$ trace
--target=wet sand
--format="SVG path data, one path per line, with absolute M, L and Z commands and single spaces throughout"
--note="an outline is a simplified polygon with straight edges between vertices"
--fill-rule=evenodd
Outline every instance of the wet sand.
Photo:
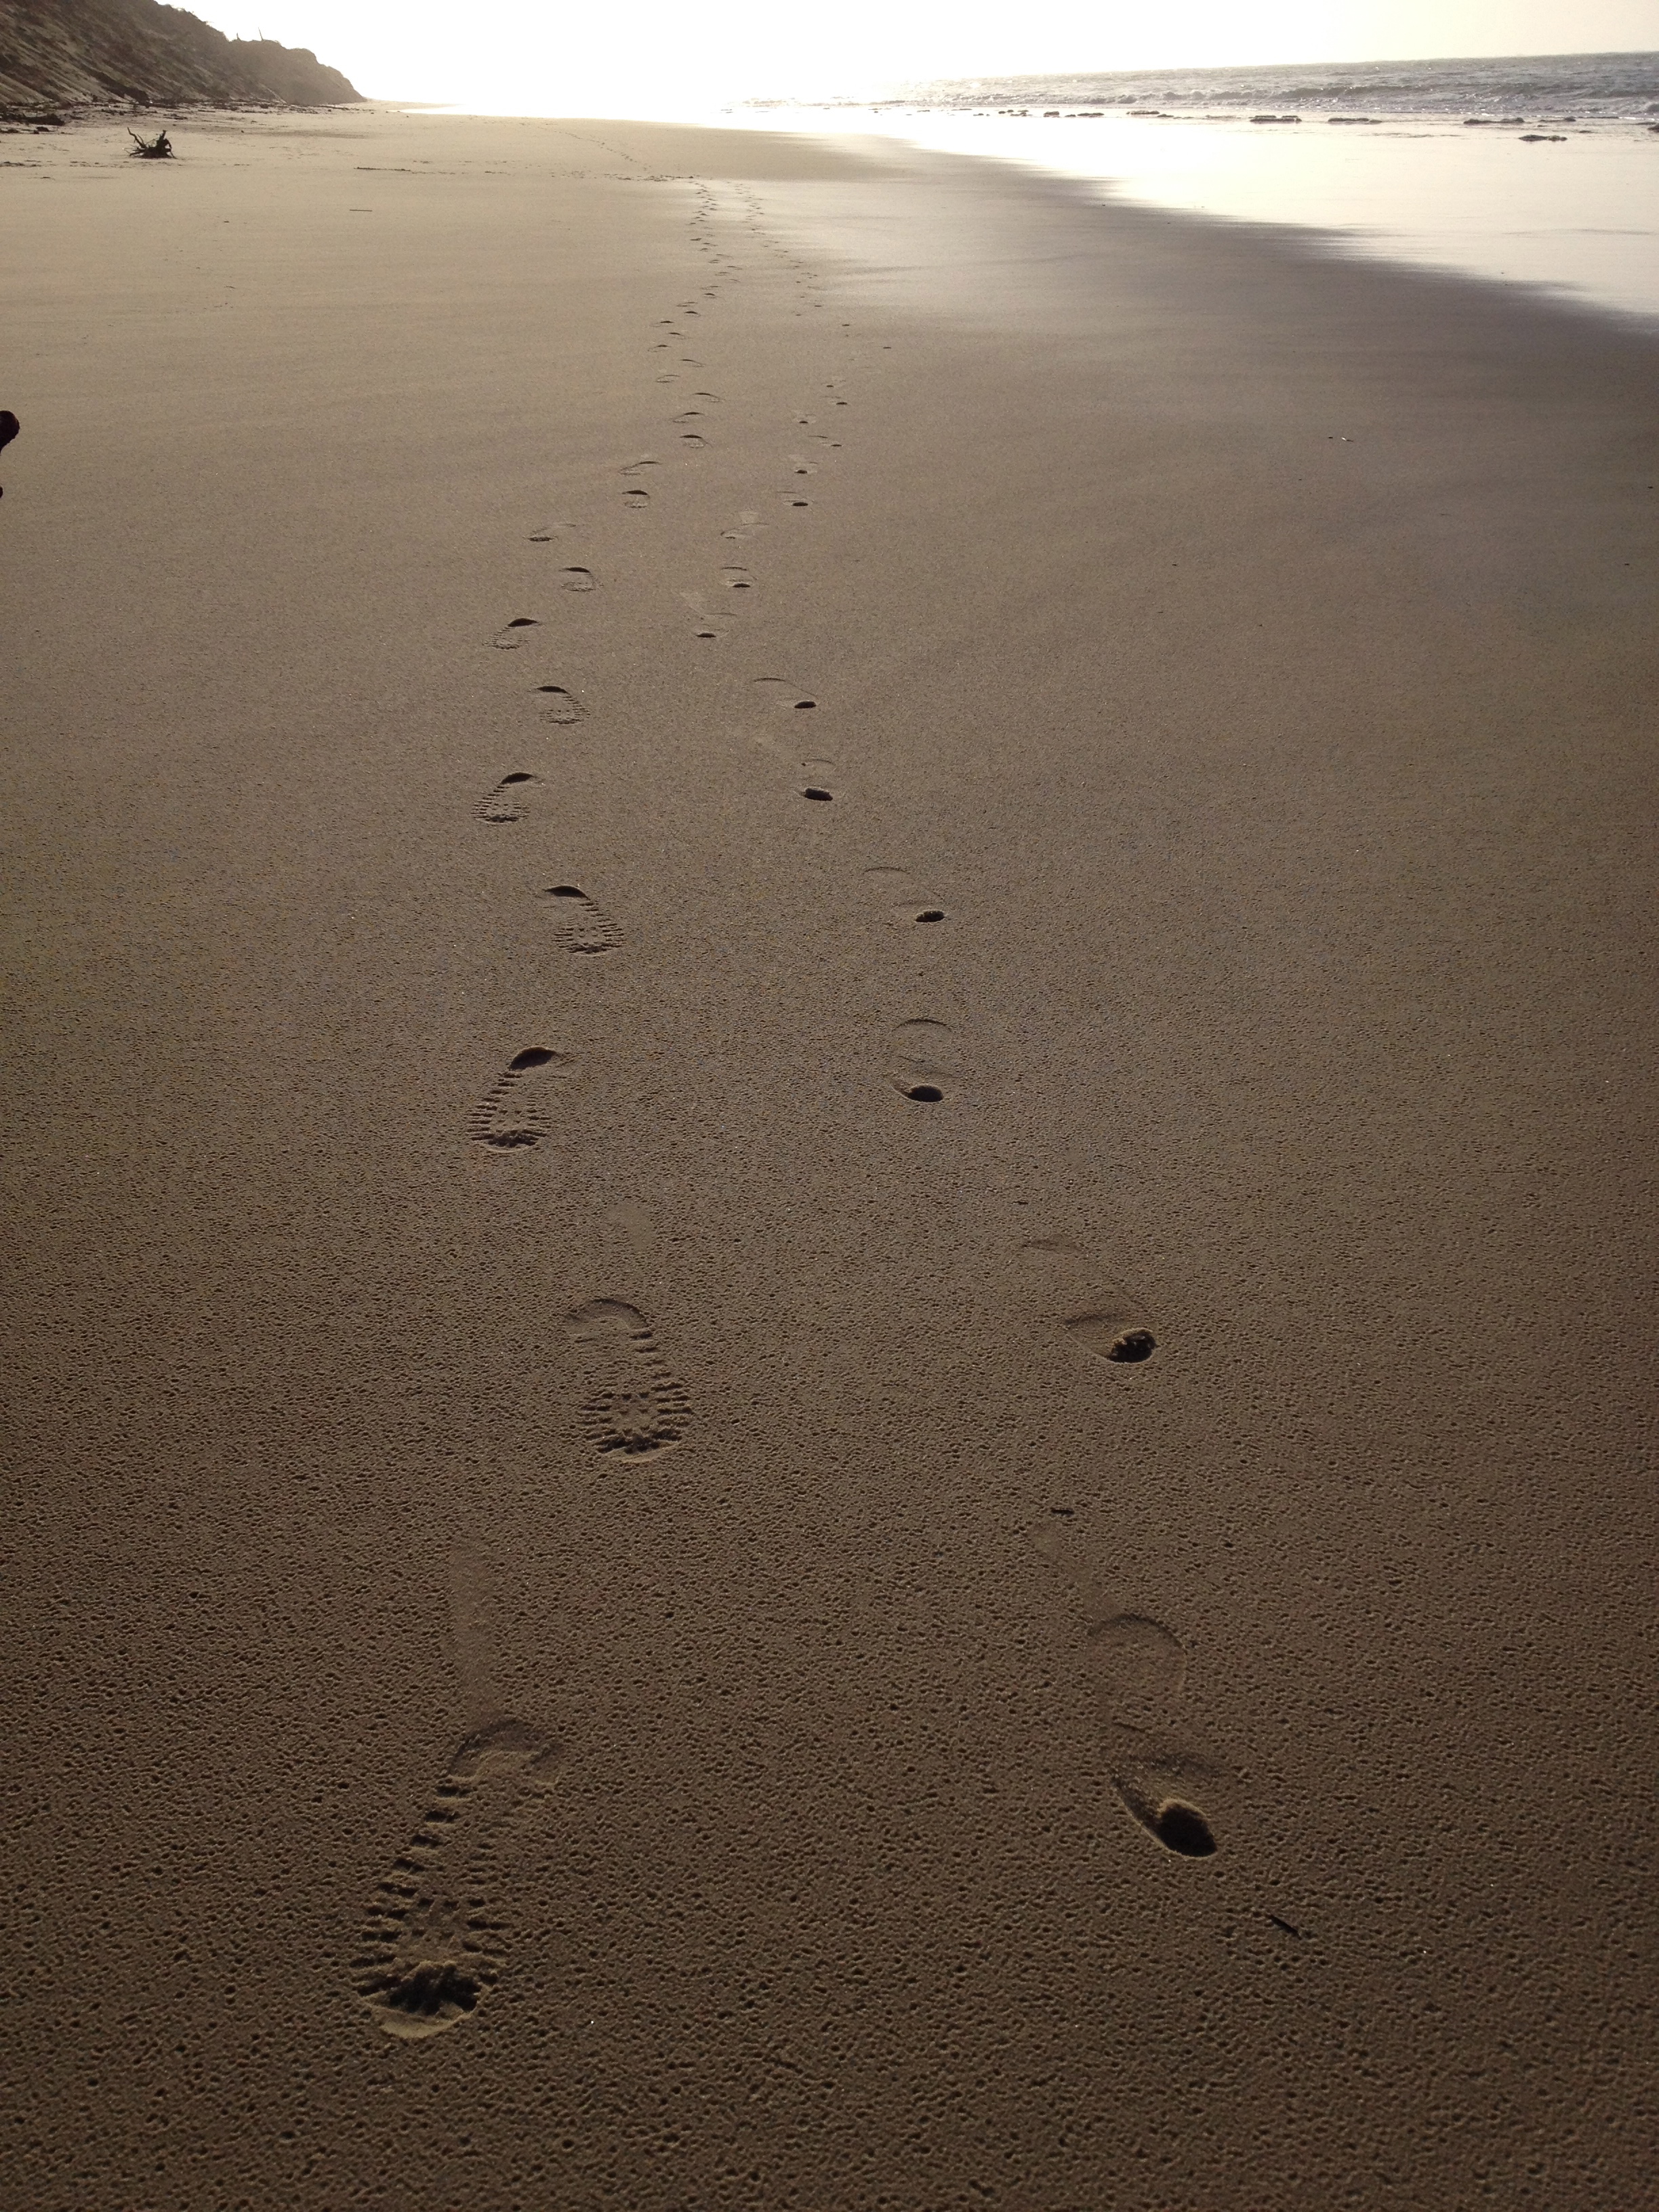
M 1623 2212 L 1640 2199 L 1650 1987 L 1654 490 L 1651 338 L 1473 283 L 1320 260 L 1309 240 L 1122 208 L 987 165 L 735 133 L 353 114 L 178 124 L 176 165 L 126 163 L 118 125 L 33 141 L 0 180 L 15 445 L 4 455 L 11 1506 L 6 1525 L 12 2185 L 31 2207 L 479 2206 L 1525 2207 Z

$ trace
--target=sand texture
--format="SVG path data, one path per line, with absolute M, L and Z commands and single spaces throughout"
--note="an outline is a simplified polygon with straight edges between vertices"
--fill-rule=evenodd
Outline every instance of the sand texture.
M 367 112 L 179 125 L 174 164 L 128 163 L 118 124 L 29 140 L 0 179 L 5 451 L 6 1196 L 6 2203 L 40 2212 L 262 2208 L 945 2208 L 1634 2212 L 1652 2172 L 1654 883 L 1654 340 L 1469 283 L 1320 260 L 1307 240 L 1122 209 L 991 165 L 627 124 L 471 122 Z

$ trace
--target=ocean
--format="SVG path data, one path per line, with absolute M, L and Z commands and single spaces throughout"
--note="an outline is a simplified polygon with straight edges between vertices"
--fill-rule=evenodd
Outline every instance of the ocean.
M 957 81 L 866 90 L 860 99 L 746 102 L 725 117 L 760 127 L 874 133 L 942 150 L 988 155 L 1097 183 L 1102 194 L 1242 222 L 1294 226 L 1316 234 L 1317 250 L 1413 263 L 1530 287 L 1588 309 L 1659 322 L 1659 52 L 1124 72 Z

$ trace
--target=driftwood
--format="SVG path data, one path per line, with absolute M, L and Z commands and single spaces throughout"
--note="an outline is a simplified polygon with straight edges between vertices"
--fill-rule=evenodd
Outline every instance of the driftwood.
M 159 159 L 173 158 L 173 151 L 167 133 L 163 130 L 152 140 L 147 141 L 129 127 L 129 135 L 135 139 L 134 151 L 130 158 Z

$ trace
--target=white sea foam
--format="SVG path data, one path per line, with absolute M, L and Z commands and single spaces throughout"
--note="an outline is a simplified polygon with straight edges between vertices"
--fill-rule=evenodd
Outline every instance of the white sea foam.
M 862 102 L 752 104 L 726 118 L 773 129 L 881 134 L 945 151 L 988 155 L 1100 184 L 1102 194 L 1244 222 L 1298 226 L 1322 234 L 1327 250 L 1409 262 L 1540 288 L 1583 306 L 1659 320 L 1659 54 L 1644 54 L 1103 75 L 939 84 Z

